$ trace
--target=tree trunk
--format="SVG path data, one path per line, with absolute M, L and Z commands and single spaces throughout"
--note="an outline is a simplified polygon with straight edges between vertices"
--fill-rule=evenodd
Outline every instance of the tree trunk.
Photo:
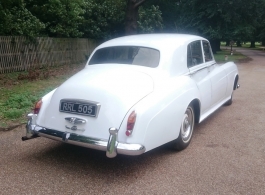
M 138 12 L 139 6 L 143 4 L 146 0 L 127 0 L 126 20 L 125 25 L 125 34 L 128 35 L 137 34 L 137 30 Z
M 226 46 L 230 46 L 230 41 L 228 39 L 226 42 Z
M 251 41 L 251 45 L 250 48 L 255 48 L 255 41 Z
M 221 51 L 220 46 L 220 40 L 218 39 L 213 39 L 215 40 L 210 40 L 212 50 L 213 54 L 216 54 L 217 51 Z
M 238 41 L 236 42 L 237 46 L 238 47 L 242 47 L 242 45 L 240 41 Z
M 262 46 L 265 46 L 265 40 L 262 40 Z
M 137 34 L 137 27 L 138 11 L 138 7 L 135 8 L 134 5 L 135 4 L 132 0 L 128 0 L 126 14 L 126 18 L 125 33 L 126 35 Z
M 217 40 L 217 51 L 221 51 L 221 41 L 219 40 Z

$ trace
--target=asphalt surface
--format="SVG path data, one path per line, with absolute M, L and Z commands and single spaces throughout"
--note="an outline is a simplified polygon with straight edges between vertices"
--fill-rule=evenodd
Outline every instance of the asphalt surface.
M 105 153 L 75 146 L 65 144 L 44 138 L 39 138 L 22 142 L 21 137 L 25 131 L 23 126 L 12 131 L 0 132 L 0 195 L 19 194 L 151 194 L 248 194 L 252 195 L 265 194 L 265 75 L 265 52 L 241 50 L 241 52 L 254 59 L 250 62 L 238 64 L 241 88 L 234 93 L 234 100 L 232 106 L 224 106 L 200 124 L 196 125 L 194 135 L 190 146 L 182 152 L 175 152 L 167 147 L 163 146 L 139 156 L 131 157 L 120 155 L 113 159 L 106 158 Z

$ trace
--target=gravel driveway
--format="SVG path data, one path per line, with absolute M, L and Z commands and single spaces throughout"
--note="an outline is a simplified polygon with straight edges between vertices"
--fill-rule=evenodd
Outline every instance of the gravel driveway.
M 240 89 L 234 93 L 234 100 L 232 106 L 224 106 L 196 127 L 191 145 L 185 150 L 181 152 L 175 152 L 163 146 L 140 156 L 130 157 L 120 155 L 113 159 L 106 158 L 104 152 L 97 151 L 69 145 L 43 138 L 39 138 L 22 142 L 21 137 L 24 132 L 24 127 L 18 128 L 12 131 L 0 132 L 0 194 L 80 194 L 214 194 L 248 194 L 252 195 L 265 194 L 265 60 L 265 52 L 237 49 L 241 52 L 254 59 L 248 63 L 238 64 L 240 76 Z

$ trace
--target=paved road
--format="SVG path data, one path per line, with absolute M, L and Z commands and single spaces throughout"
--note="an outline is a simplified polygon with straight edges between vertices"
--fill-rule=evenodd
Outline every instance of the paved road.
M 163 146 L 141 156 L 133 157 L 119 156 L 113 159 L 107 159 L 104 152 L 97 151 L 64 144 L 43 138 L 39 138 L 25 142 L 20 141 L 22 133 L 22 127 L 9 132 L 0 132 L 0 194 L 123 194 L 246 194 L 265 194 L 265 75 L 265 53 L 259 53 L 255 51 L 243 51 L 242 52 L 255 59 L 248 63 L 238 64 L 240 75 L 241 88 L 234 95 L 234 101 L 232 105 L 227 107 L 222 107 L 214 114 L 197 126 L 191 145 L 185 150 L 181 152 L 175 152 Z

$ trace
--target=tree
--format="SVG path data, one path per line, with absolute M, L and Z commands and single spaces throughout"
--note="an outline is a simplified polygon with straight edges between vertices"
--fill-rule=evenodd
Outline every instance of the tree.
M 123 0 L 85 0 L 84 13 L 84 19 L 80 29 L 84 34 L 83 36 L 92 38 L 97 39 L 109 39 L 110 37 L 114 37 L 119 36 L 124 33 L 124 26 L 125 10 L 126 2 Z
M 31 13 L 26 7 L 26 4 L 22 1 L 16 0 L 12 0 L 14 1 L 8 0 L 10 1 L 0 2 L 0 35 L 9 35 L 13 36 L 22 35 L 31 38 L 38 36 L 45 27 L 45 25 L 37 18 L 33 15 Z
M 140 6 L 147 0 L 127 0 L 126 18 L 125 21 L 125 34 L 129 35 L 132 34 L 136 34 L 137 32 L 137 28 L 138 14 L 139 6 Z
M 27 3 L 27 7 L 31 12 L 33 14 L 41 20 L 46 26 L 45 33 L 50 36 L 57 37 L 80 37 L 84 34 L 79 29 L 80 26 L 83 20 L 84 9 L 83 8 L 84 4 L 84 0 L 77 0 L 73 1 L 69 0 L 25 0 Z
M 265 15 L 264 11 L 265 7 L 265 0 L 260 0 L 257 6 L 256 7 L 257 17 L 255 21 L 256 26 L 255 30 L 255 34 L 252 37 L 261 42 L 262 46 L 265 46 Z M 256 40 L 251 40 L 254 41 Z M 254 46 L 256 45 L 251 45 Z
M 145 33 L 153 33 L 158 31 L 162 31 L 163 27 L 163 23 L 162 14 L 160 10 L 159 11 L 159 6 L 155 6 L 153 5 L 149 8 L 145 8 L 141 6 L 139 9 L 139 19 L 137 23 L 138 23 L 138 32 Z
M 186 33 L 200 35 L 209 39 L 212 45 L 214 52 L 220 49 L 220 40 L 227 41 L 228 43 L 232 40 L 236 41 L 239 46 L 241 41 L 262 41 L 265 45 L 265 11 L 265 0 L 203 0 L 191 0 L 189 1 L 177 0 L 168 1 L 162 0 L 79 0 L 2 0 L 0 3 L 0 35 L 18 35 L 35 36 L 44 35 L 54 37 L 87 37 L 97 39 L 107 39 L 125 34 L 164 32 Z
M 253 22 L 257 16 L 256 9 L 259 5 L 261 0 L 256 0 L 252 1 L 246 0 L 225 0 L 221 1 L 217 0 L 207 0 L 203 1 L 197 0 L 190 1 L 178 1 L 174 12 L 176 16 L 172 18 L 174 18 L 176 26 L 176 32 L 195 34 L 200 35 L 209 39 L 211 43 L 213 51 L 214 53 L 220 49 L 220 40 L 242 40 L 242 38 L 251 37 L 254 32 L 256 28 L 256 22 Z M 162 13 L 164 13 L 164 9 L 163 11 L 161 7 Z

